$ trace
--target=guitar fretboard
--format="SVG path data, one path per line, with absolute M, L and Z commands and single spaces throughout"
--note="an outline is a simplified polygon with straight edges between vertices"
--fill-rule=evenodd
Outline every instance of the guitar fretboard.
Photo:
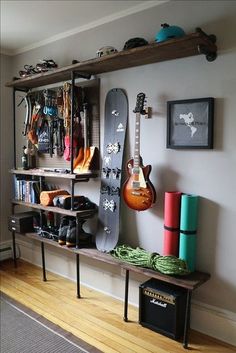
M 135 131 L 135 138 L 134 155 L 134 159 L 133 172 L 138 175 L 140 163 L 140 114 L 138 111 L 136 114 Z

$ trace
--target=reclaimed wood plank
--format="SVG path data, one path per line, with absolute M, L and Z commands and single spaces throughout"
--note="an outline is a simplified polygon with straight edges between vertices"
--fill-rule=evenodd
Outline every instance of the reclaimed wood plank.
M 29 89 L 64 81 L 71 80 L 71 71 L 94 75 L 148 64 L 197 55 L 201 54 L 198 46 L 204 46 L 204 48 L 210 52 L 216 52 L 217 47 L 205 34 L 197 32 L 185 36 L 181 38 L 173 39 L 160 43 L 154 42 L 144 46 L 127 50 L 123 50 L 113 54 L 99 58 L 95 58 L 64 67 L 53 70 L 55 71 L 37 74 L 24 78 L 6 83 L 6 87 L 13 87 L 21 89 Z

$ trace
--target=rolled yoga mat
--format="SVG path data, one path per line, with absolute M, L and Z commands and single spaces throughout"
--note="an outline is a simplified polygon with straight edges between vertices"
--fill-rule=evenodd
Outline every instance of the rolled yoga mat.
M 187 232 L 192 232 L 196 233 L 197 229 L 198 208 L 198 201 L 199 197 L 197 195 L 193 195 L 183 194 L 181 197 L 181 203 L 180 224 L 180 231 Z
M 180 224 L 180 232 L 179 253 L 179 257 L 187 262 L 188 268 L 191 272 L 195 271 L 196 249 L 197 235 L 196 237 L 197 230 L 198 208 L 198 203 L 199 197 L 196 195 L 189 195 L 185 194 L 181 196 L 181 201 Z
M 196 234 L 186 234 L 180 233 L 180 239 L 179 254 L 179 258 L 184 260 L 187 262 L 187 266 L 189 271 L 193 272 L 195 271 L 196 255 L 196 242 L 197 238 Z
M 180 210 L 181 192 L 165 192 L 164 205 L 164 236 L 163 251 L 163 255 L 173 255 L 178 257 L 179 249 L 179 234 L 180 214 Z

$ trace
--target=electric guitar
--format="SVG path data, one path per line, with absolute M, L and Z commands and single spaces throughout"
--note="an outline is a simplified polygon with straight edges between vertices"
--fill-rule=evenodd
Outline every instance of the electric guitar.
M 149 177 L 151 170 L 151 165 L 143 166 L 142 159 L 140 155 L 140 116 L 145 114 L 144 108 L 145 96 L 144 92 L 137 95 L 136 107 L 135 105 L 134 113 L 136 113 L 135 134 L 134 158 L 128 161 L 127 165 L 127 169 L 129 176 L 125 182 L 123 186 L 123 196 L 124 200 L 128 207 L 134 210 L 141 211 L 148 210 L 146 209 L 150 208 L 155 201 L 156 197 L 156 193 L 154 188 L 152 184 L 149 179 Z

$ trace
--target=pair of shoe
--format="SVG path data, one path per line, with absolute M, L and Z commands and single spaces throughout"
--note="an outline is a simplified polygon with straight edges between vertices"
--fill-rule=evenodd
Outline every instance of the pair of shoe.
M 66 217 L 62 217 L 58 233 L 58 243 L 61 245 L 65 245 L 69 247 L 72 247 L 76 246 L 76 221 L 74 217 L 64 216 Z M 90 233 L 86 233 L 83 229 L 82 226 L 85 221 L 84 220 L 80 220 L 78 226 L 78 235 L 80 244 L 84 244 L 89 245 L 92 241 L 92 236 Z
M 63 216 L 59 227 L 58 238 L 58 243 L 61 245 L 66 245 L 70 247 L 73 246 L 75 246 L 76 242 L 76 222 L 74 218 L 73 217 L 65 216 L 64 218 Z

